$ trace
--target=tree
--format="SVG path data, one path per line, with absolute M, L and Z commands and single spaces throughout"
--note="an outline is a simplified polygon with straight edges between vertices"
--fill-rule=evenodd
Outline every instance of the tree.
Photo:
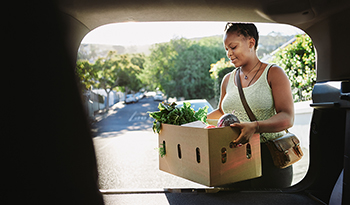
M 179 52 L 187 48 L 190 43 L 187 39 L 182 38 L 180 39 L 174 39 L 169 42 L 165 43 L 156 44 L 151 47 L 151 53 L 148 57 L 145 62 L 145 66 L 140 78 L 144 84 L 148 85 L 148 89 L 154 90 L 157 89 L 164 91 L 164 86 L 166 87 L 171 80 L 171 75 L 170 77 L 169 71 L 174 65 L 175 60 Z
M 83 87 L 83 90 L 87 90 L 91 88 L 95 83 L 96 73 L 92 65 L 86 60 L 82 60 L 84 61 L 79 60 L 78 62 L 77 60 L 76 73 L 76 74 L 79 79 L 79 80 Z
M 142 70 L 144 69 L 145 58 L 146 58 L 144 54 L 143 54 L 137 53 L 139 54 L 132 54 L 130 55 L 131 59 L 131 63 L 137 66 Z
M 213 82 L 211 78 L 209 73 L 210 65 L 217 60 L 211 54 L 211 48 L 197 44 L 193 44 L 185 50 L 179 53 L 176 59 L 174 67 L 170 71 L 172 77 L 171 84 L 166 87 L 166 91 L 170 96 L 181 97 L 185 97 L 185 99 L 189 99 L 204 98 L 209 99 L 214 96 L 212 91 L 213 86 Z
M 104 89 L 107 94 L 107 104 L 106 108 L 109 109 L 109 95 L 112 90 L 118 86 L 126 86 L 132 89 L 136 89 L 140 86 L 140 82 L 137 76 L 140 72 L 140 68 L 137 66 L 131 63 L 131 58 L 127 55 L 116 55 L 114 51 L 110 51 L 106 57 L 97 59 L 94 64 L 91 64 L 86 61 L 78 61 L 77 66 L 77 73 L 79 77 L 82 81 L 86 88 L 88 89 L 92 86 L 96 88 Z
M 158 88 L 163 91 L 169 96 L 174 97 L 185 97 L 186 99 L 203 98 L 209 99 L 214 96 L 212 89 L 213 81 L 210 77 L 209 69 L 211 64 L 226 56 L 222 43 L 222 37 L 219 36 L 215 37 L 210 37 L 201 39 L 197 41 L 192 41 L 182 38 L 178 39 L 174 39 L 167 43 L 157 44 L 151 48 L 151 55 L 147 58 L 142 75 L 142 79 L 143 83 L 150 85 L 149 88 L 154 89 Z
M 131 55 L 127 54 L 123 56 L 126 58 L 126 59 L 129 65 L 126 68 L 127 73 L 129 81 L 128 81 L 126 86 L 131 90 L 134 91 L 139 91 L 143 86 L 142 82 L 139 77 L 142 72 L 142 70 L 144 63 L 145 59 L 143 55 L 141 54 L 133 54 Z
M 217 61 L 221 59 L 226 57 L 226 52 L 223 46 L 223 37 L 221 36 L 212 36 L 214 37 L 209 37 L 203 38 L 198 41 L 198 44 L 201 46 L 210 47 L 209 51 L 213 58 L 217 59 L 215 60 Z
M 277 52 L 273 61 L 284 69 L 290 80 L 292 89 L 293 97 L 295 102 L 302 101 L 310 100 L 313 87 L 316 82 L 315 57 L 315 53 L 313 44 L 310 37 L 306 35 L 297 35 L 295 41 L 291 44 Z
M 228 73 L 234 70 L 235 68 L 233 64 L 228 61 L 225 60 L 228 58 L 222 58 L 221 60 L 216 62 L 215 64 L 211 64 L 211 68 L 209 72 L 211 73 L 210 75 L 214 82 L 214 86 L 215 100 L 216 104 L 218 104 L 220 96 L 220 88 L 223 77 Z

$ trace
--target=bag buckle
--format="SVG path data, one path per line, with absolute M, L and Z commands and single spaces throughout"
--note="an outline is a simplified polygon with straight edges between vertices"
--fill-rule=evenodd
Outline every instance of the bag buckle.
M 299 156 L 303 156 L 303 155 L 300 149 L 301 149 L 299 145 L 299 144 L 293 147 L 293 148 L 297 155 Z

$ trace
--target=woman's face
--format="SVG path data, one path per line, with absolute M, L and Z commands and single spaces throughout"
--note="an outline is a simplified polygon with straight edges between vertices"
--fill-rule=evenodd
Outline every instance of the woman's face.
M 226 33 L 223 40 L 224 40 L 224 45 L 226 52 L 227 56 L 234 65 L 236 67 L 240 67 L 246 65 L 247 63 L 253 56 L 252 54 L 255 52 L 254 46 L 255 42 L 254 38 L 247 38 L 242 35 L 241 35 L 236 32 L 228 32 L 230 33 Z

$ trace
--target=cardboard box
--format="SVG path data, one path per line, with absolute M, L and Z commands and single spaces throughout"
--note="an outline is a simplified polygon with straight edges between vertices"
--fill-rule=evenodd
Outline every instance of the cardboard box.
M 254 178 L 261 176 L 260 138 L 259 134 L 254 134 L 249 143 L 249 144 L 236 148 L 230 148 L 230 142 L 238 137 L 240 130 L 235 128 L 228 127 L 208 129 L 193 127 L 179 126 L 166 124 L 162 124 L 162 129 L 158 136 L 160 147 L 165 146 L 165 156 L 159 158 L 159 169 L 172 174 L 207 186 L 218 186 Z

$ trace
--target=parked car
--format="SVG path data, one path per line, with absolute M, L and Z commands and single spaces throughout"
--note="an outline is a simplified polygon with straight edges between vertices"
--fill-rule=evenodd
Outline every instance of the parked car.
M 135 98 L 134 94 L 129 94 L 126 96 L 125 103 L 127 104 L 131 103 L 135 103 L 139 101 Z
M 162 101 L 166 99 L 164 93 L 158 92 L 160 93 L 158 93 L 153 97 L 154 99 L 154 101 Z
M 189 100 L 179 101 L 176 102 L 177 106 L 178 107 L 182 107 L 184 102 L 190 102 L 191 104 L 191 108 L 193 108 L 195 112 L 196 111 L 200 108 L 202 108 L 206 106 L 208 106 L 208 113 L 212 112 L 214 110 L 210 103 L 207 100 L 203 99 L 197 99 L 193 100 Z
M 153 91 L 145 91 L 144 95 L 145 93 L 145 97 L 153 97 L 156 93 Z
M 137 101 L 145 97 L 145 96 L 143 92 L 139 92 L 135 94 L 135 97 Z

